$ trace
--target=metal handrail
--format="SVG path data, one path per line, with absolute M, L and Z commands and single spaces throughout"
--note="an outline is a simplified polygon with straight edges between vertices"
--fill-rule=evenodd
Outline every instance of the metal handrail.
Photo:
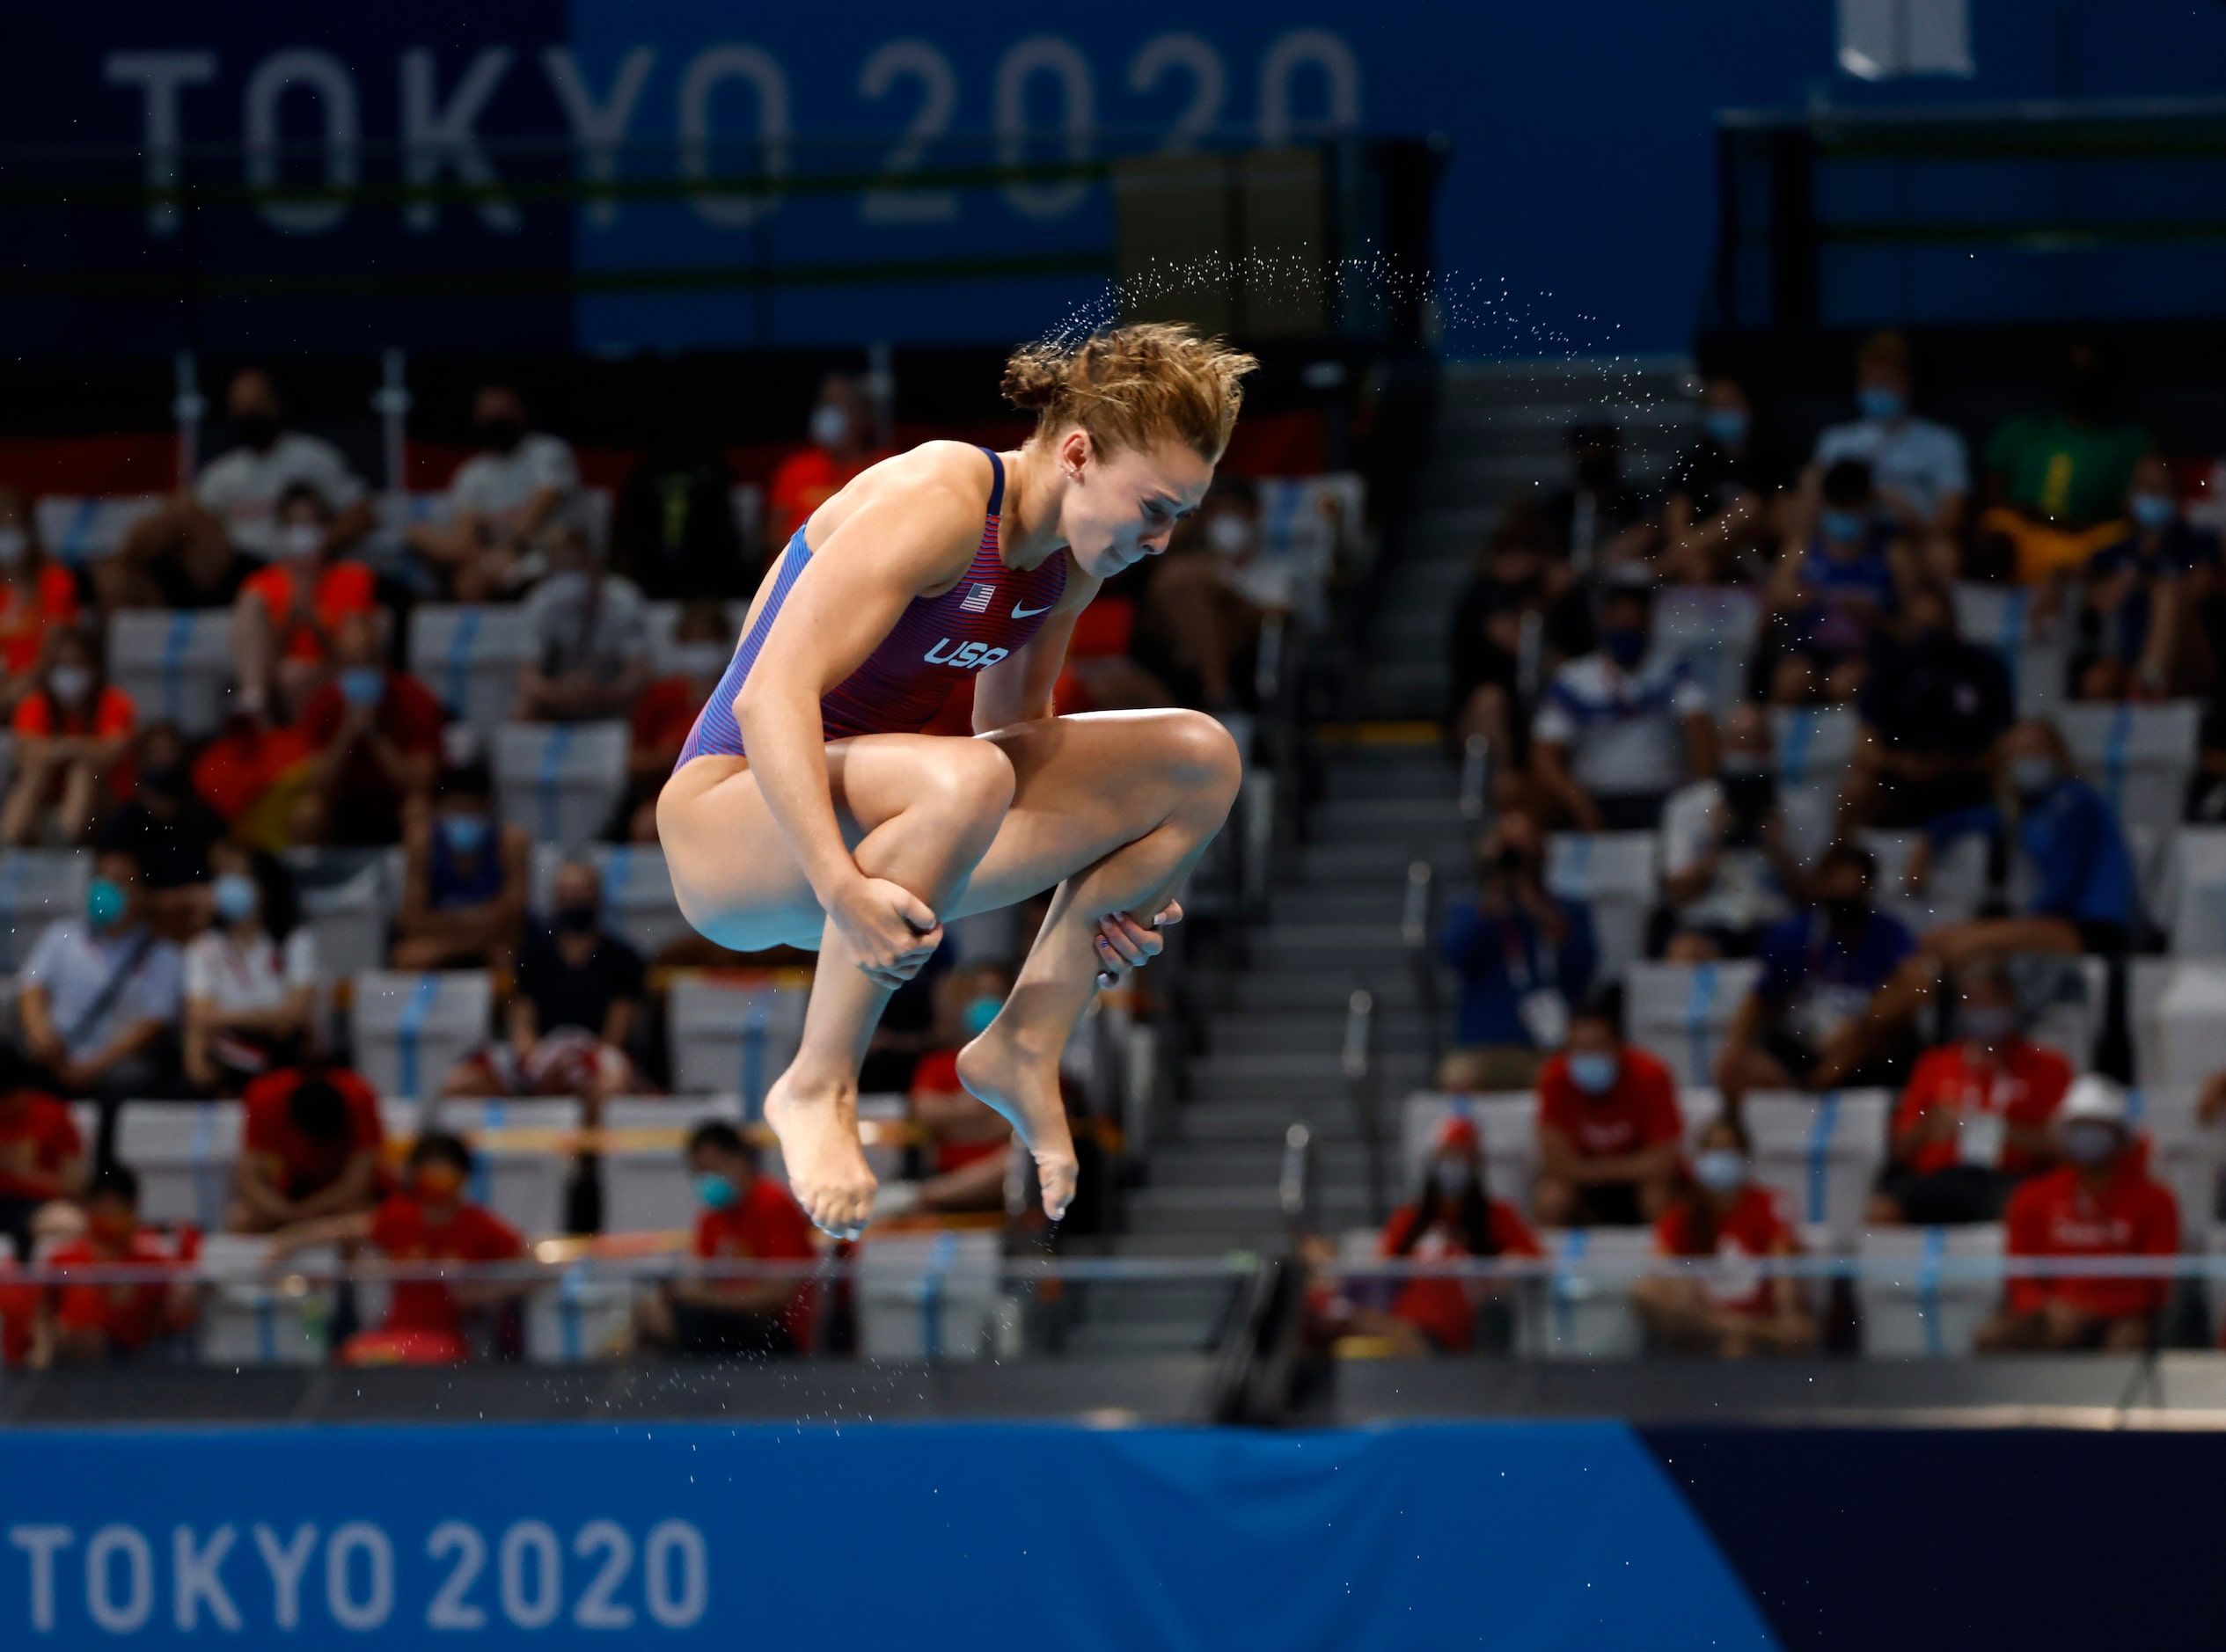
M 1489 738 L 1482 734 L 1471 734 L 1464 742 L 1458 791 L 1459 811 L 1464 822 L 1478 831 L 1487 829 L 1490 794 L 1491 751 Z
M 1432 938 L 1436 929 L 1436 892 L 1434 869 L 1428 858 L 1417 857 L 1410 865 L 1402 918 L 1402 940 L 1415 987 L 1418 1011 L 1423 1020 L 1425 1048 L 1431 1072 L 1436 1072 L 1442 1052 L 1436 959 L 1432 951 Z
M 1278 1188 L 1278 1199 L 1287 1235 L 1293 1247 L 1311 1229 L 1314 1212 L 1315 1164 L 1312 1132 L 1305 1123 L 1294 1122 L 1286 1129 Z
M 1374 998 L 1366 988 L 1355 988 L 1349 999 L 1341 1060 L 1350 1104 L 1362 1140 L 1366 1161 L 1371 1220 L 1380 1224 L 1388 1210 L 1385 1198 L 1386 1172 L 1380 1113 L 1380 1075 L 1375 1056 Z

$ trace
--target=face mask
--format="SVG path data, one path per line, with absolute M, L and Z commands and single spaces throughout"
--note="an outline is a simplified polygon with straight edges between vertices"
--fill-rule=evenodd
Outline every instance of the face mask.
M 1624 627 L 1605 629 L 1601 633 L 1602 647 L 1617 665 L 1626 669 L 1634 668 L 1644 658 L 1650 637 L 1644 630 Z
M 216 879 L 213 893 L 215 909 L 219 917 L 226 923 L 237 923 L 253 915 L 259 904 L 259 891 L 253 880 L 244 874 L 227 873 Z
M 1717 407 L 1710 409 L 1704 419 L 1704 428 L 1709 436 L 1724 448 L 1736 448 L 1745 441 L 1750 426 L 1750 415 L 1746 410 L 1734 407 Z
M 1900 391 L 1881 386 L 1866 386 L 1858 391 L 1857 402 L 1863 415 L 1869 420 L 1891 420 L 1900 418 L 1906 410 L 1906 396 Z
M 421 1202 L 437 1204 L 449 1202 L 458 1196 L 464 1184 L 464 1177 L 453 1166 L 444 1163 L 421 1165 L 413 1172 L 412 1183 L 414 1193 Z
M 344 700 L 351 706 L 366 709 L 376 706 L 384 696 L 385 675 L 382 669 L 375 666 L 360 666 L 344 669 L 339 675 L 338 685 Z
M 524 428 L 521 420 L 508 417 L 480 420 L 475 427 L 475 436 L 480 449 L 505 454 L 511 452 L 519 445 L 524 434 Z
M 266 412 L 252 412 L 235 416 L 231 427 L 244 446 L 257 452 L 267 452 L 275 443 L 282 428 L 276 416 Z
M 2013 758 L 2008 765 L 2010 779 L 2013 788 L 2021 797 L 2035 797 L 2048 791 L 2058 778 L 2058 771 L 2053 760 L 2044 756 L 2030 755 Z
M 439 822 L 443 839 L 450 852 L 459 855 L 477 854 L 485 845 L 491 830 L 490 823 L 485 816 L 475 815 L 444 815 Z
M 1002 1006 L 1000 999 L 988 995 L 981 995 L 969 1000 L 963 1010 L 963 1021 L 970 1036 L 978 1036 L 985 1033 L 999 1013 Z
M 1844 544 L 1857 541 L 1863 537 L 1867 523 L 1866 518 L 1860 513 L 1827 507 L 1820 512 L 1820 529 L 1826 540 Z
M 843 408 L 831 404 L 823 404 L 815 408 L 809 421 L 810 438 L 816 445 L 828 449 L 835 449 L 845 445 L 850 435 L 850 419 Z
M 2142 528 L 2153 530 L 2161 530 L 2171 524 L 2178 516 L 2177 501 L 2171 495 L 2149 493 L 2132 494 L 2129 503 L 2130 511 L 2136 523 Z
M 1465 1196 L 1475 1182 L 1471 1166 L 1462 1161 L 1447 1158 L 1432 1160 L 1431 1170 L 1432 1182 L 1441 1198 L 1449 1202 L 1458 1202 Z
M 1253 525 L 1241 516 L 1228 512 L 1212 517 L 1206 529 L 1206 537 L 1210 547 L 1217 553 L 1230 557 L 1241 557 L 1252 548 Z
M 325 530 L 319 524 L 304 522 L 297 522 L 286 525 L 281 537 L 281 547 L 284 555 L 296 559 L 305 559 L 316 557 L 324 548 L 326 538 Z
M 1996 1005 L 1966 1005 L 1960 1012 L 1960 1025 L 1966 1039 L 1983 1045 L 1997 1046 L 2008 1043 L 2015 1034 L 2017 1025 L 2016 1012 L 2011 1008 Z
M 1718 1195 L 1729 1194 L 1744 1186 L 1749 1177 L 1745 1156 L 1734 1148 L 1722 1147 L 1706 1150 L 1697 1156 L 1693 1167 L 1695 1179 L 1706 1191 Z
M 1726 807 L 1733 815 L 1752 822 L 1768 815 L 1775 801 L 1776 777 L 1766 770 L 1759 772 L 1732 772 L 1728 769 L 1719 780 Z
M 1868 897 L 1861 895 L 1830 897 L 1820 903 L 1832 929 L 1843 934 L 1856 933 L 1866 926 L 1871 911 Z
M 92 682 L 92 674 L 89 668 L 73 664 L 56 665 L 49 674 L 49 688 L 55 699 L 73 705 L 81 703 L 89 694 Z
M 126 904 L 122 888 L 112 880 L 97 876 L 89 883 L 86 898 L 86 910 L 89 921 L 97 928 L 106 928 L 122 917 Z
M 2061 1134 L 2063 1154 L 2073 1164 L 2084 1167 L 2093 1167 L 2108 1162 L 2117 1152 L 2119 1146 L 2119 1133 L 2114 1126 L 2099 1121 L 2078 1121 L 2064 1126 Z
M 695 1188 L 699 1202 L 710 1210 L 719 1210 L 728 1208 L 735 1202 L 737 1195 L 733 1183 L 725 1176 L 707 1171 L 695 1177 Z
M 21 562 L 28 550 L 28 538 L 23 530 L 11 527 L 0 527 L 0 567 L 12 567 Z
M 1603 1095 L 1614 1086 L 1619 1064 L 1615 1056 L 1599 1052 L 1573 1052 L 1567 1057 L 1569 1075 L 1579 1090 L 1591 1096 Z
M 552 915 L 553 926 L 559 932 L 576 935 L 593 932 L 597 929 L 599 914 L 598 907 L 590 903 L 580 903 L 560 907 Z
M 681 675 L 696 679 L 714 678 L 721 674 L 731 658 L 731 652 L 721 644 L 708 642 L 677 644 L 671 652 L 675 668 Z

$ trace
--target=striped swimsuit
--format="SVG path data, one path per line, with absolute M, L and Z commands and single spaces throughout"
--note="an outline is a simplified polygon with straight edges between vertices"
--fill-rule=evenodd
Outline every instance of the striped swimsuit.
M 985 450 L 994 478 L 981 540 L 967 571 L 956 586 L 941 596 L 915 597 L 866 660 L 822 699 L 823 735 L 826 741 L 876 733 L 918 733 L 934 717 L 960 678 L 1000 662 L 1029 643 L 1065 590 L 1067 556 L 1062 550 L 1029 572 L 1014 571 L 1001 561 L 1000 523 L 1005 485 L 1004 467 L 997 453 Z M 805 537 L 807 525 L 797 528 L 780 560 L 773 589 L 697 720 L 678 757 L 676 770 L 700 754 L 746 755 L 732 706 L 788 596 L 812 560 Z

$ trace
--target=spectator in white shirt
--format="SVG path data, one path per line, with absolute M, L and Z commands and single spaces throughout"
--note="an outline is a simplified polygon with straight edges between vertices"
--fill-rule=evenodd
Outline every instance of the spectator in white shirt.
M 1641 566 L 1623 565 L 1612 570 L 1600 613 L 1600 648 L 1558 668 L 1549 683 L 1533 729 L 1534 771 L 1549 800 L 1578 830 L 1655 830 L 1667 795 L 1691 776 L 1715 772 L 1714 732 L 1705 692 L 1692 678 L 1684 660 L 1652 648 L 1649 577 Z
M 204 467 L 193 490 L 195 501 L 222 523 L 232 545 L 239 550 L 268 559 L 280 551 L 279 502 L 290 488 L 304 485 L 314 489 L 336 513 L 329 536 L 337 549 L 352 544 L 373 525 L 373 512 L 365 489 L 337 448 L 319 438 L 287 428 L 275 383 L 264 370 L 248 368 L 233 379 L 227 400 L 237 445 Z
M 316 981 L 314 939 L 300 918 L 290 881 L 279 863 L 226 841 L 211 849 L 213 925 L 188 944 L 184 954 L 184 1067 L 187 1079 L 206 1094 L 238 1095 L 247 1082 L 268 1071 L 296 1065 L 304 1058 Z
M 1754 955 L 1764 931 L 1805 905 L 1803 870 L 1788 848 L 1783 815 L 1778 797 L 1770 725 L 1761 706 L 1742 702 L 1724 716 L 1717 776 L 1695 781 L 1672 794 L 1664 810 L 1662 841 L 1665 895 L 1674 925 L 1663 955 L 1681 962 Z
M 1804 503 L 1813 522 L 1824 472 L 1840 460 L 1858 459 L 1871 466 L 1881 509 L 1918 545 L 1934 577 L 1953 580 L 1958 573 L 1957 539 L 1971 485 L 1967 451 L 1963 437 L 1944 425 L 1912 415 L 1908 346 L 1900 334 L 1889 332 L 1873 334 L 1862 347 L 1856 362 L 1857 420 L 1829 427 L 1821 433 L 1804 480 Z
M 556 520 L 575 497 L 579 485 L 574 450 L 560 436 L 528 430 L 524 404 L 515 388 L 492 384 L 480 388 L 474 401 L 472 435 L 480 451 L 456 470 L 447 492 L 448 521 L 414 526 L 408 537 L 412 547 L 442 571 L 458 601 L 480 603 L 513 592 L 539 570 L 532 548 L 537 535 Z

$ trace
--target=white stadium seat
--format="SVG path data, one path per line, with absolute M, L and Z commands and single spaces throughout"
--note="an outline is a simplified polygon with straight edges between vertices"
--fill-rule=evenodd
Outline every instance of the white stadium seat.
M 1659 839 L 1654 832 L 1554 833 L 1549 838 L 1545 881 L 1551 892 L 1563 898 L 1584 901 L 1590 909 L 1600 954 L 1595 982 L 1619 980 L 1626 968 L 1643 954 L 1646 925 L 1659 897 L 1658 866 Z
M 677 667 L 673 656 L 674 637 L 684 603 L 676 600 L 646 602 L 644 610 L 653 672 L 660 676 L 674 673 Z M 748 603 L 739 599 L 726 603 L 727 633 L 721 641 L 730 648 L 737 644 L 748 610 Z
M 1732 1019 L 1761 976 L 1759 961 L 1737 960 L 1695 964 L 1637 961 L 1626 975 L 1625 1014 L 1629 1040 L 1664 1060 L 1681 1088 L 1713 1085 L 1716 1062 Z
M 1954 586 L 1953 597 L 1958 632 L 1966 640 L 1990 649 L 2002 660 L 2010 676 L 2013 703 L 2020 718 L 2052 717 L 2064 700 L 2069 654 L 2057 634 L 2060 627 L 2043 622 L 2032 600 L 2032 592 L 2025 587 L 1963 582 Z
M 2078 704 L 2063 708 L 2055 719 L 2082 772 L 2107 797 L 2130 836 L 2139 828 L 2150 844 L 2150 858 L 2138 866 L 2142 888 L 2153 888 L 2164 838 L 2158 828 L 2182 820 L 2187 785 L 2195 766 L 2201 713 L 2200 703 L 2182 701 L 2153 705 Z
M 283 1279 L 262 1277 L 271 1242 L 267 1237 L 210 1233 L 201 1241 L 200 1261 L 214 1274 L 233 1276 L 203 1290 L 194 1336 L 200 1363 L 212 1366 L 275 1365 L 311 1366 L 324 1364 L 329 1355 L 327 1334 L 335 1293 L 333 1284 L 320 1280 L 297 1294 L 289 1290 Z M 304 1271 L 330 1269 L 339 1260 L 336 1250 L 324 1248 L 297 1253 L 290 1262 Z
M 95 496 L 48 493 L 40 496 L 33 508 L 33 518 L 40 541 L 48 553 L 66 564 L 79 565 L 104 557 L 114 551 L 133 526 L 163 505 L 165 496 L 158 493 Z
M 1746 1097 L 1744 1112 L 1753 1148 L 1754 1178 L 1777 1194 L 1789 1221 L 1824 1229 L 1840 1240 L 1852 1236 L 1861 1225 L 1867 1201 L 1888 1151 L 1888 1123 L 1896 1096 L 1886 1090 L 1853 1090 L 1814 1094 L 1801 1093 L 1758 1093 Z M 1688 1128 L 1696 1135 L 1715 1111 L 1695 1097 L 1686 1099 Z
M 1537 1173 L 1536 1099 L 1531 1092 L 1453 1096 L 1423 1091 L 1410 1097 L 1402 1114 L 1397 1188 L 1392 1190 L 1395 1198 L 1404 1198 L 1406 1189 L 1419 1186 L 1430 1144 L 1444 1118 L 1457 1114 L 1474 1122 L 1484 1145 L 1488 1194 L 1527 1212 Z
M 1653 611 L 1653 634 L 1657 643 L 1682 658 L 1719 714 L 1745 697 L 1747 675 L 1760 630 L 1761 607 L 1756 593 L 1745 588 L 1678 586 L 1662 590 L 1656 597 Z
M 1578 1264 L 1626 1265 L 1635 1275 L 1637 1264 L 1653 1254 L 1653 1237 L 1650 1228 L 1597 1228 L 1546 1232 L 1539 1237 L 1549 1258 L 1572 1266 L 1550 1276 L 1543 1291 L 1513 1291 L 1510 1297 L 1520 1305 L 1517 1316 L 1516 1348 L 1527 1357 L 1583 1362 L 1634 1357 L 1643 1349 L 1643 1328 L 1630 1298 L 1629 1277 L 1603 1278 L 1578 1269 Z
M 424 1098 L 436 1096 L 448 1069 L 489 1038 L 493 1000 L 492 977 L 484 970 L 414 973 L 365 971 L 356 977 L 351 1010 L 356 1068 L 379 1093 Z
M 570 1134 L 582 1127 L 582 1102 L 573 1098 L 495 1099 L 442 1098 L 424 1108 L 424 1128 L 442 1129 L 462 1137 L 472 1146 L 476 1164 L 466 1194 L 531 1239 L 563 1231 L 566 1188 L 573 1174 L 574 1155 L 555 1145 L 536 1140 L 505 1142 L 504 1132 Z
M 409 668 L 449 710 L 489 741 L 509 716 L 515 702 L 521 668 L 538 657 L 523 611 L 516 606 L 421 604 L 411 610 L 408 630 Z
M 629 730 L 624 721 L 547 724 L 505 723 L 495 732 L 492 764 L 502 815 L 506 822 L 522 826 L 534 841 L 576 852 L 600 837 L 626 790 Z
M 235 675 L 232 611 L 228 609 L 178 610 L 128 609 L 117 610 L 109 620 L 106 658 L 110 680 L 134 700 L 139 723 L 173 722 L 191 739 L 215 735 L 224 719 L 228 693 Z
M 222 1231 L 241 1146 L 245 1108 L 237 1101 L 185 1102 L 132 1100 L 122 1105 L 117 1119 L 116 1157 L 136 1172 L 141 1181 L 141 1215 L 151 1224 L 189 1224 L 207 1233 Z
M 801 1034 L 807 990 L 779 986 L 768 982 L 738 983 L 713 976 L 681 976 L 673 982 L 667 1001 L 674 1089 L 687 1093 L 739 1093 L 748 1117 L 760 1117 L 765 1089 L 793 1059 Z
M 733 1096 L 615 1099 L 604 1105 L 602 1126 L 619 1138 L 606 1147 L 601 1162 L 605 1232 L 661 1232 L 690 1227 L 699 1212 L 685 1156 L 685 1135 L 699 1124 L 713 1118 L 736 1124 L 743 1122 L 739 1099 Z M 636 1131 L 670 1139 L 628 1144 L 624 1137 Z
M 858 1252 L 855 1289 L 860 1355 L 868 1359 L 974 1361 L 994 1355 L 1000 1300 L 1001 1234 L 994 1231 L 953 1231 L 882 1237 L 870 1228 Z
M 1973 1353 L 1977 1328 L 2003 1299 L 2003 1283 L 1997 1277 L 1961 1276 L 1954 1269 L 2003 1256 L 2006 1232 L 1998 1224 L 1958 1227 L 1902 1227 L 1866 1229 L 1858 1236 L 1856 1254 L 1870 1265 L 1857 1283 L 1865 1351 L 1871 1357 L 1895 1358 L 1964 1356 Z
M 2180 958 L 2226 958 L 2226 826 L 2179 826 L 2172 837 L 2165 881 L 2166 898 L 2158 915 L 2170 929 L 2171 954 Z
M 1770 714 L 1779 780 L 1779 795 L 1790 848 L 1802 863 L 1811 863 L 1832 839 L 1842 783 L 1854 755 L 1859 724 L 1853 706 L 1773 709 Z
M 11 849 L 0 852 L 0 969 L 18 970 L 48 925 L 57 917 L 83 916 L 92 857 L 84 851 Z

